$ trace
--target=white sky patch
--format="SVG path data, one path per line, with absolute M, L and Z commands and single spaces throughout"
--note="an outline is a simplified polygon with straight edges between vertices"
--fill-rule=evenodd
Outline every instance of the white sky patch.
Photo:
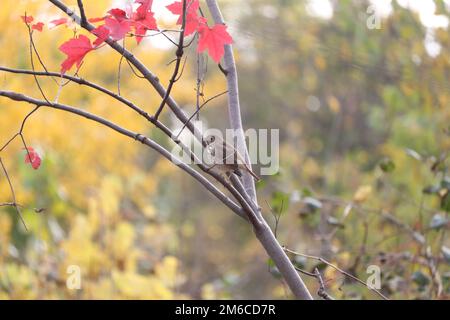
M 377 15 L 383 18 L 387 17 L 392 13 L 393 9 L 392 4 L 392 0 L 370 0 L 371 5 L 373 6 Z
M 152 10 L 155 14 L 155 18 L 157 22 L 162 22 L 170 24 L 168 25 L 173 25 L 173 29 L 179 29 L 179 26 L 176 26 L 177 16 L 173 15 L 166 7 L 168 5 L 176 1 L 174 0 L 154 0 L 152 6 Z M 150 41 L 152 46 L 158 49 L 164 50 L 168 50 L 174 48 L 174 45 L 165 37 L 161 34 L 159 34 L 154 36 L 148 37 Z M 171 37 L 175 36 L 175 42 L 179 41 L 178 40 L 178 33 L 169 32 L 165 34 Z M 156 32 L 148 32 L 149 35 Z
M 153 3 L 152 7 L 152 11 L 155 12 L 155 18 L 158 20 L 162 20 L 166 22 L 168 22 L 175 23 L 177 19 L 177 16 L 173 15 L 166 7 L 168 5 L 176 1 L 177 0 L 154 0 Z
M 435 15 L 436 10 L 436 6 L 434 0 L 397 0 L 398 4 L 403 7 L 408 8 L 415 11 L 419 13 L 420 19 L 423 25 L 429 28 L 447 28 L 449 24 L 449 19 L 444 15 Z M 446 0 L 446 3 L 449 5 L 450 1 Z
M 435 38 L 435 29 L 440 28 L 448 29 L 449 23 L 449 19 L 444 15 L 436 15 L 436 5 L 434 0 L 397 0 L 398 4 L 404 7 L 412 10 L 418 12 L 420 19 L 422 23 L 427 29 L 426 36 L 424 40 L 424 45 L 427 52 L 429 56 L 434 57 L 438 56 L 441 52 L 442 46 Z M 450 0 L 444 0 L 448 9 L 450 5 Z
M 328 19 L 332 18 L 333 14 L 333 7 L 330 1 L 331 0 L 309 0 L 307 4 L 306 5 L 306 9 L 308 13 L 310 15 L 324 19 Z
M 434 29 L 429 28 L 427 31 L 426 36 L 424 42 L 426 51 L 431 57 L 435 57 L 438 56 L 441 51 L 442 47 L 440 43 L 435 40 Z

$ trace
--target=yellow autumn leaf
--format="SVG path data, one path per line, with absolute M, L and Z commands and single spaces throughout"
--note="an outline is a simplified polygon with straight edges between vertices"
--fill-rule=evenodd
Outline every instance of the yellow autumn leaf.
M 355 193 L 353 197 L 353 201 L 359 203 L 366 201 L 370 196 L 372 193 L 372 187 L 368 185 L 363 185 L 365 186 L 360 186 Z

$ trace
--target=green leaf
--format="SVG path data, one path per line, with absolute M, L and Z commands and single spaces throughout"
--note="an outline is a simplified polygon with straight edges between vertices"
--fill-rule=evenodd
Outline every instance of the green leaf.
M 263 179 L 262 179 L 257 182 L 256 183 L 256 188 L 257 190 L 261 190 L 265 188 L 267 185 L 267 181 Z
M 281 273 L 280 272 L 276 266 L 274 262 L 270 257 L 267 262 L 268 263 L 269 271 L 271 275 L 278 279 L 281 279 L 282 277 Z
M 313 196 L 312 195 L 313 193 L 312 192 L 309 188 L 303 188 L 302 191 L 302 196 L 307 197 Z
M 450 212 L 450 193 L 448 190 L 446 194 L 441 200 L 441 209 L 447 212 Z
M 380 163 L 379 165 L 382 171 L 388 173 L 394 171 L 396 166 L 395 167 L 395 163 L 389 158 L 384 158 Z
M 289 203 L 289 194 L 283 192 L 277 191 L 276 191 L 272 194 L 271 205 L 271 206 L 275 214 L 276 213 L 277 214 L 285 212 L 287 210 Z

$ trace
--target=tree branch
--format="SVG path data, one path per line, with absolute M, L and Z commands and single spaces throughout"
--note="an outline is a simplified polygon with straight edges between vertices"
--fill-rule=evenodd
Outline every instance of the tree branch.
M 80 24 L 82 27 L 86 26 L 87 22 L 88 22 L 87 19 L 85 12 L 84 7 L 82 0 L 77 0 L 77 2 L 79 9 L 81 18 L 80 20 Z
M 378 290 L 367 285 L 364 281 L 349 273 L 335 265 L 331 263 L 325 259 L 321 257 L 300 253 L 286 248 L 284 248 L 285 251 L 291 253 L 291 254 L 301 256 L 309 259 L 313 259 L 321 262 L 327 265 L 336 270 L 342 274 L 363 285 L 368 288 L 368 289 L 373 291 L 385 300 L 390 300 L 385 296 Z
M 79 77 L 72 76 L 55 72 L 37 71 L 28 70 L 22 69 L 16 69 L 0 66 L 0 71 L 9 72 L 9 73 L 31 75 L 37 76 L 54 77 L 60 77 L 71 81 L 80 85 L 88 86 L 113 98 L 126 105 L 148 120 L 149 121 L 153 121 L 150 115 L 142 109 L 136 105 L 125 98 L 99 85 Z
M 28 229 L 23 218 L 21 211 L 18 204 L 17 203 L 14 188 L 10 178 L 7 170 L 1 158 L 0 159 L 0 165 L 3 171 L 4 175 L 7 180 L 10 190 L 12 198 L 13 203 L 2 204 L 2 206 L 5 205 L 10 205 L 14 207 L 26 231 Z
M 186 0 L 182 0 L 182 22 L 181 31 L 179 36 L 179 40 L 176 52 L 176 62 L 174 70 L 167 89 L 160 105 L 154 116 L 157 120 L 167 101 L 170 96 L 173 86 L 177 80 L 177 78 L 181 62 L 182 57 L 184 53 L 183 47 L 184 45 L 184 38 L 186 22 Z

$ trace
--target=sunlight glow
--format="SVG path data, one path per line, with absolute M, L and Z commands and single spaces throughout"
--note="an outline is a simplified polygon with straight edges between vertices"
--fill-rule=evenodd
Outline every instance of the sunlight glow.
M 331 0 L 309 0 L 307 4 L 306 5 L 306 9 L 307 11 L 310 15 L 324 19 L 328 19 L 332 18 L 333 14 L 333 7 L 330 1 Z

